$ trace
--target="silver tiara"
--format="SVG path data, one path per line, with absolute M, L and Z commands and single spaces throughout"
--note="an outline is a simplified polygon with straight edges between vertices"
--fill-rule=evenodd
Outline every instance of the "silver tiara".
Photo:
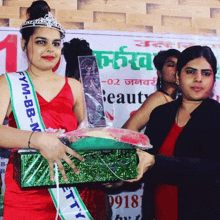
M 50 12 L 44 16 L 44 18 L 35 19 L 33 20 L 29 20 L 22 24 L 20 30 L 25 29 L 23 28 L 36 27 L 45 27 L 54 28 L 58 30 L 61 34 L 61 38 L 64 38 L 65 36 L 65 32 L 63 28 L 62 30 L 61 24 L 54 20 L 54 19 L 51 13 Z

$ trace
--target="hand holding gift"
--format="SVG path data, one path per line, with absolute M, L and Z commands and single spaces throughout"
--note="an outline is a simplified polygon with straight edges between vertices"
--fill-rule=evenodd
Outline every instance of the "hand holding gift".
M 138 171 L 137 179 L 131 180 L 127 180 L 130 182 L 135 182 L 140 180 L 143 176 L 143 174 L 153 166 L 155 162 L 155 156 L 148 153 L 139 149 L 137 149 L 137 153 L 139 158 Z
M 51 133 L 37 132 L 33 135 L 32 140 L 31 148 L 32 147 L 39 150 L 43 157 L 46 158 L 49 164 L 50 176 L 51 180 L 54 181 L 53 165 L 54 161 L 58 166 L 61 173 L 63 177 L 66 182 L 68 181 L 64 168 L 61 162 L 62 159 L 71 167 L 76 174 L 80 173 L 74 164 L 67 155 L 67 153 L 75 157 L 81 161 L 85 160 L 78 154 L 70 148 L 65 145 L 58 139 L 61 134 L 62 134 L 62 130 L 59 130 L 55 133 Z
M 65 137 L 69 137 L 71 141 L 72 140 L 75 141 L 81 138 L 86 138 L 91 137 L 96 138 L 97 143 L 102 149 L 106 149 L 110 148 L 109 144 L 108 140 L 113 140 L 112 144 L 113 143 L 115 144 L 115 148 L 119 147 L 123 147 L 116 144 L 118 143 L 124 144 L 128 144 L 134 148 L 137 148 L 137 153 L 139 157 L 139 161 L 137 179 L 131 180 L 126 180 L 129 181 L 137 181 L 141 179 L 143 175 L 143 173 L 147 171 L 154 163 L 154 156 L 139 149 L 148 149 L 152 147 L 147 136 L 140 133 L 125 129 L 111 128 L 98 128 L 88 129 L 84 128 L 76 130 L 64 134 Z M 121 181 L 120 182 L 114 183 L 105 183 L 105 186 L 109 188 L 121 186 L 123 183 L 123 179 L 117 178 Z M 102 146 L 101 147 L 100 142 L 101 138 L 106 140 Z
M 59 131 L 51 134 L 51 131 L 45 131 L 50 133 L 42 133 L 40 132 L 33 135 L 33 147 L 38 148 L 43 157 L 37 152 L 29 152 L 19 151 L 17 155 L 17 161 L 20 172 L 17 171 L 21 176 L 17 178 L 20 183 L 21 187 L 43 186 L 55 186 L 55 183 L 51 182 L 49 176 L 53 177 L 52 167 L 54 160 L 58 165 L 60 170 L 59 179 L 60 184 L 68 184 L 100 181 L 105 182 L 132 179 L 137 178 L 137 159 L 136 148 L 140 147 L 145 149 L 152 148 L 146 135 L 128 130 L 124 129 L 110 128 L 97 128 L 85 129 L 79 129 L 63 134 Z M 77 176 L 72 170 L 76 171 L 76 166 L 79 170 L 79 174 Z M 85 162 L 81 162 L 83 157 Z M 50 164 L 50 168 L 48 165 L 47 160 Z M 66 157 L 66 153 L 70 154 Z

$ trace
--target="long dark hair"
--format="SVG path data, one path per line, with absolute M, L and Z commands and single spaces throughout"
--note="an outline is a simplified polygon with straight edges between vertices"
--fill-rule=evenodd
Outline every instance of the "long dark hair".
M 210 47 L 206 46 L 203 46 L 197 45 L 196 46 L 192 46 L 187 48 L 181 53 L 179 58 L 177 62 L 177 71 L 179 76 L 181 73 L 181 69 L 190 61 L 197 58 L 204 57 L 211 66 L 214 74 L 215 76 L 217 72 L 217 61 L 215 56 L 213 52 Z

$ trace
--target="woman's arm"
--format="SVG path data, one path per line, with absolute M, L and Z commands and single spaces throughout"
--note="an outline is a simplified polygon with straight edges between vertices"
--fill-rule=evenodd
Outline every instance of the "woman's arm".
M 6 116 L 8 116 L 11 111 L 9 87 L 5 76 L 3 75 L 1 76 L 0 77 L 0 107 L 1 105 L 0 112 L 0 146 L 4 147 L 5 148 L 12 148 L 16 147 L 21 148 L 27 148 L 28 144 L 28 142 L 31 132 L 29 131 L 23 131 L 13 128 L 3 125 L 4 120 Z
M 180 186 L 180 185 L 187 186 L 204 187 L 220 186 L 220 162 L 208 159 L 197 158 L 175 157 L 170 157 L 162 155 L 155 155 L 155 156 L 141 150 L 138 154 L 139 158 L 138 171 L 138 176 L 137 180 L 132 180 L 135 181 L 140 180 L 147 171 L 152 167 L 151 173 L 155 173 L 154 177 L 158 180 L 157 181 L 164 184 L 168 184 Z M 153 178 L 150 175 L 149 178 Z M 145 177 L 148 178 L 148 175 Z
M 150 139 L 153 146 L 155 156 L 147 152 L 141 151 L 139 154 L 139 158 L 140 162 L 138 166 L 141 167 L 140 172 L 141 178 L 147 170 L 152 167 L 150 172 L 158 182 L 172 185 L 197 186 L 205 186 L 209 187 L 215 185 L 220 184 L 220 153 L 218 133 L 220 126 L 220 118 L 215 117 L 215 120 L 210 121 L 210 126 L 203 126 L 205 130 L 202 134 L 207 136 L 198 139 L 198 135 L 196 136 L 197 144 L 201 149 L 201 157 L 192 156 L 192 157 L 177 156 L 171 157 L 157 154 L 158 149 L 161 145 L 169 130 L 169 129 L 173 122 L 169 123 L 168 127 L 166 126 L 168 121 L 172 118 L 168 117 L 168 114 L 173 114 L 176 108 L 163 108 L 166 106 L 156 108 L 152 113 L 147 128 L 147 134 Z M 194 148 L 188 144 L 194 143 L 190 138 L 188 142 L 183 140 L 189 138 L 186 133 L 181 140 L 182 147 Z M 199 132 L 198 126 L 202 126 L 201 124 L 193 127 L 194 132 Z M 164 123 L 160 123 L 163 119 Z M 152 163 L 154 164 L 153 166 L 149 165 Z M 147 174 L 145 178 L 149 178 Z M 212 114 L 213 117 L 217 114 Z M 195 119 L 198 123 L 198 118 Z M 152 178 L 151 174 L 149 177 Z
M 169 173 L 181 175 L 191 175 L 202 176 L 200 175 L 209 176 L 219 176 L 220 178 L 220 161 L 211 160 L 211 159 L 198 158 L 178 157 L 172 157 L 161 155 L 155 155 L 155 169 L 156 169 L 161 172 L 169 174 Z
M 10 96 L 8 84 L 6 79 L 3 74 L 0 78 L 0 107 L 1 105 L 0 112 L 0 146 L 4 148 L 28 148 L 28 141 L 30 141 L 30 147 L 39 150 L 42 155 L 48 160 L 50 169 L 50 174 L 52 181 L 54 176 L 53 171 L 53 162 L 56 162 L 59 167 L 59 169 L 63 176 L 67 182 L 67 178 L 63 166 L 60 159 L 64 159 L 71 167 L 77 173 L 79 172 L 74 165 L 67 155 L 68 153 L 81 160 L 83 160 L 83 158 L 75 152 L 63 144 L 61 142 L 58 138 L 61 133 L 60 131 L 54 134 L 50 134 L 43 132 L 37 132 L 33 133 L 30 140 L 30 138 L 32 131 L 28 131 L 20 130 L 8 126 L 2 125 L 4 120 L 6 116 L 8 116 L 11 111 L 10 102 Z
M 127 121 L 122 127 L 123 128 L 128 129 L 139 132 L 147 123 L 149 120 L 150 115 L 153 109 L 160 105 L 167 103 L 164 97 L 161 92 L 155 92 L 149 96 L 141 106 Z

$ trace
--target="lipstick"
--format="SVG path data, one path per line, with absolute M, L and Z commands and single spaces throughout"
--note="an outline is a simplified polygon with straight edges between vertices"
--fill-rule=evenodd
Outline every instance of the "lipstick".
M 50 61 L 54 60 L 54 57 L 52 56 L 43 56 L 42 58 L 47 60 Z

